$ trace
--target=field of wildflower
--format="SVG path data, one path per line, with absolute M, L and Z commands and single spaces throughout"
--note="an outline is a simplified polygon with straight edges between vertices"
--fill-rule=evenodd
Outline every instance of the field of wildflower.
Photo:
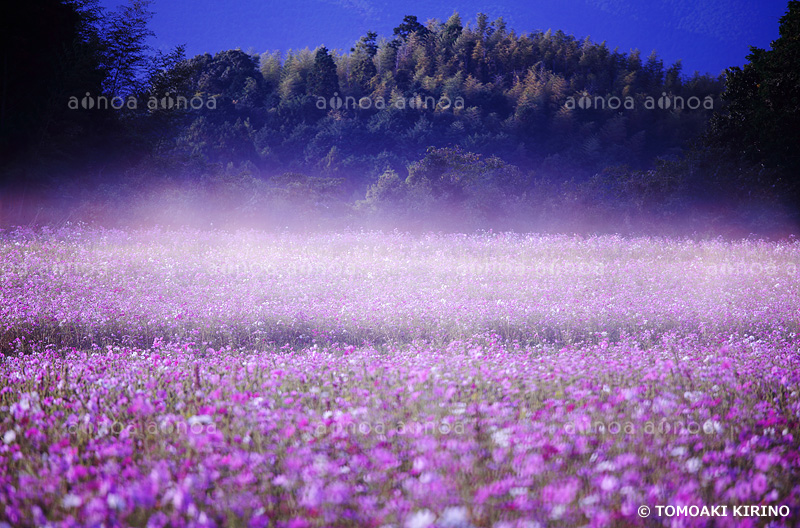
M 800 519 L 800 243 L 747 240 L 549 236 L 485 232 L 471 235 L 350 232 L 307 234 L 194 230 L 109 230 L 72 225 L 57 229 L 0 231 L 0 526 L 181 526 L 469 528 L 613 526 L 797 526 Z

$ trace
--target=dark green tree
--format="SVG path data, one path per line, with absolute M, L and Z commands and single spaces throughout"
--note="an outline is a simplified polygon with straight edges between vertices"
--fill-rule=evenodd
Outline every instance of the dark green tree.
M 417 17 L 412 15 L 406 15 L 404 18 L 402 23 L 393 30 L 395 36 L 405 42 L 412 34 L 416 34 L 423 39 L 427 38 L 430 34 L 430 31 L 418 21 Z
M 377 38 L 377 33 L 368 30 L 366 35 L 362 37 L 351 50 L 355 63 L 352 73 L 353 79 L 360 89 L 362 93 L 368 91 L 371 80 L 378 73 L 374 62 L 374 58 L 378 51 Z
M 263 105 L 263 98 L 265 94 L 266 83 L 258 68 L 258 64 L 254 58 L 240 50 L 229 50 L 215 54 L 212 58 L 209 54 L 196 57 L 189 61 L 190 68 L 193 72 L 194 90 L 213 96 L 221 97 L 244 107 L 257 107 Z
M 307 90 L 307 94 L 311 96 L 330 97 L 339 91 L 339 85 L 336 65 L 332 57 L 325 46 L 318 48 L 315 54 L 314 63 L 308 77 Z
M 771 49 L 767 50 L 751 47 L 751 53 L 747 56 L 748 62 L 743 68 L 731 67 L 726 71 L 727 81 L 723 97 L 728 105 L 713 117 L 707 140 L 711 145 L 727 149 L 758 165 L 775 170 L 780 179 L 769 183 L 792 198 L 796 207 L 800 210 L 800 124 L 800 1 L 791 0 L 785 14 L 780 20 L 780 37 L 771 43 Z
M 481 155 L 450 147 L 441 148 L 429 147 L 423 159 L 410 165 L 408 171 L 407 184 L 413 187 L 427 187 L 435 198 L 451 202 L 461 202 L 471 194 L 479 193 L 490 187 L 498 188 L 509 195 L 520 194 L 525 190 L 526 180 L 517 167 L 510 165 L 495 157 L 484 159 Z
M 447 47 L 452 48 L 452 47 L 463 31 L 463 27 L 460 15 L 456 12 L 454 12 L 443 26 L 441 36 L 441 40 Z
M 99 66 L 100 39 L 97 28 L 101 13 L 96 1 L 89 0 L 69 2 L 54 0 L 38 0 L 34 2 L 14 2 L 4 6 L 0 22 L 0 172 L 0 180 L 5 180 L 5 164 L 33 154 L 39 162 L 52 156 L 66 160 L 89 148 L 94 138 L 101 137 L 109 122 L 109 112 L 84 112 L 69 110 L 68 105 L 69 96 L 83 97 L 87 92 L 95 96 L 100 93 L 105 71 Z
M 102 47 L 102 66 L 107 74 L 104 84 L 105 94 L 124 96 L 139 94 L 145 87 L 148 70 L 152 64 L 152 50 L 146 41 L 154 34 L 147 26 L 153 14 L 150 8 L 151 0 L 130 0 L 128 4 L 122 5 L 104 19 L 101 29 Z
M 656 52 L 652 51 L 642 69 L 642 82 L 645 92 L 651 95 L 658 95 L 664 88 L 664 75 L 663 61 L 659 59 Z

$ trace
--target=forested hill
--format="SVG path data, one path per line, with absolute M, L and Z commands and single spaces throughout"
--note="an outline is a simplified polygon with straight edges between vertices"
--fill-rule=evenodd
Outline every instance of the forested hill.
M 54 159 L 63 167 L 82 156 L 101 165 L 127 163 L 146 155 L 190 165 L 189 173 L 230 166 L 264 178 L 292 171 L 315 175 L 339 175 L 356 186 L 370 183 L 388 167 L 400 171 L 423 156 L 428 147 L 461 147 L 466 151 L 495 156 L 548 177 L 588 176 L 610 165 L 651 166 L 655 157 L 672 155 L 703 130 L 713 108 L 721 106 L 722 79 L 683 74 L 680 63 L 665 66 L 654 52 L 644 59 L 638 51 L 624 51 L 559 32 L 517 33 L 502 21 L 480 14 L 471 22 L 454 13 L 444 22 L 433 20 L 424 24 L 409 15 L 388 35 L 366 34 L 348 50 L 329 50 L 323 47 L 258 54 L 234 50 L 182 59 L 182 50 L 160 55 L 147 48 L 149 11 L 146 2 L 136 2 L 113 13 L 50 0 L 16 19 L 30 25 L 61 24 L 48 41 L 39 42 L 24 28 L 9 25 L 7 39 L 16 33 L 33 54 L 10 49 L 12 70 L 16 53 L 29 81 L 12 78 L 4 106 L 37 109 L 3 121 L 3 137 L 15 144 L 14 154 L 31 149 L 38 159 Z M 29 86 L 41 85 L 34 102 Z
M 525 168 L 534 168 L 555 176 L 591 174 L 610 165 L 625 164 L 641 167 L 650 165 L 655 157 L 673 154 L 702 131 L 714 107 L 719 107 L 723 80 L 698 75 L 684 76 L 680 63 L 665 66 L 654 52 L 644 59 L 638 50 L 627 52 L 558 32 L 518 34 L 500 19 L 491 22 L 484 13 L 468 24 L 456 13 L 445 22 L 433 21 L 423 25 L 410 15 L 389 36 L 365 35 L 347 53 L 321 48 L 250 55 L 238 50 L 196 57 L 185 64 L 186 81 L 174 87 L 180 93 L 216 97 L 216 108 L 185 112 L 166 148 L 176 153 L 199 155 L 210 162 L 247 162 L 255 171 L 273 174 L 288 170 L 309 171 L 368 180 L 388 166 L 399 170 L 422 156 L 428 146 L 460 146 L 466 151 L 494 155 Z
M 637 50 L 623 50 L 558 31 L 520 33 L 483 13 L 468 21 L 456 13 L 443 21 L 405 16 L 388 36 L 368 32 L 347 50 L 329 50 L 325 46 L 262 53 L 232 50 L 186 58 L 181 47 L 166 53 L 148 48 L 150 11 L 147 0 L 132 0 L 111 13 L 100 9 L 96 1 L 46 0 L 16 5 L 17 15 L 2 20 L 3 60 L 11 74 L 4 77 L 0 123 L 0 183 L 19 188 L 46 186 L 70 204 L 87 189 L 99 189 L 123 203 L 129 195 L 160 189 L 156 182 L 207 187 L 213 201 L 223 207 L 217 184 L 229 189 L 232 207 L 265 210 L 275 194 L 295 212 L 298 199 L 315 210 L 399 210 L 413 218 L 456 207 L 464 219 L 493 219 L 499 209 L 543 216 L 556 212 L 599 208 L 598 218 L 610 211 L 685 219 L 687 211 L 758 211 L 757 216 L 771 215 L 783 205 L 800 212 L 800 182 L 797 178 L 797 54 L 800 2 L 791 1 L 771 50 L 754 49 L 744 68 L 732 68 L 718 78 L 683 72 L 680 62 L 666 66 L 654 51 L 645 57 Z M 267 200 L 255 205 L 241 195 Z

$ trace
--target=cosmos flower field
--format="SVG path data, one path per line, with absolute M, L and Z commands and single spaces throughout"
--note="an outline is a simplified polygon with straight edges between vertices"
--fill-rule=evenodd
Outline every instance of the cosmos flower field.
M 800 242 L 784 242 L 533 235 L 490 233 L 469 235 L 348 232 L 303 235 L 252 231 L 113 230 L 68 226 L 58 230 L 12 230 L 0 235 L 0 527 L 19 526 L 441 527 L 648 526 L 795 526 L 800 518 Z M 725 515 L 685 513 L 725 505 Z

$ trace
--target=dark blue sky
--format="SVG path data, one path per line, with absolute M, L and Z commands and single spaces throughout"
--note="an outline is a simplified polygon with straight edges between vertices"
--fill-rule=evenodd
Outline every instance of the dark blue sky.
M 414 14 L 423 22 L 431 18 L 446 19 L 457 10 L 465 21 L 474 21 L 477 12 L 485 12 L 493 19 L 503 15 L 509 27 L 521 33 L 535 30 L 560 29 L 580 37 L 590 36 L 595 41 L 606 41 L 611 50 L 618 47 L 625 52 L 637 46 L 645 58 L 654 48 L 667 64 L 683 58 L 684 72 L 688 74 L 696 70 L 715 74 L 732 65 L 742 65 L 751 45 L 766 48 L 778 35 L 779 19 L 786 10 L 787 0 L 666 0 L 662 1 L 620 0 L 532 0 L 525 2 L 506 0 L 451 0 L 435 1 L 409 0 L 402 2 L 386 0 L 282 0 L 278 1 L 154 0 L 152 7 L 156 13 L 151 25 L 156 34 L 155 46 L 164 49 L 180 44 L 187 44 L 187 56 L 236 48 L 261 52 L 278 49 L 315 48 L 322 43 L 330 48 L 348 50 L 358 38 L 370 29 L 388 37 L 406 14 Z M 114 8 L 120 1 L 102 0 L 104 6 Z

